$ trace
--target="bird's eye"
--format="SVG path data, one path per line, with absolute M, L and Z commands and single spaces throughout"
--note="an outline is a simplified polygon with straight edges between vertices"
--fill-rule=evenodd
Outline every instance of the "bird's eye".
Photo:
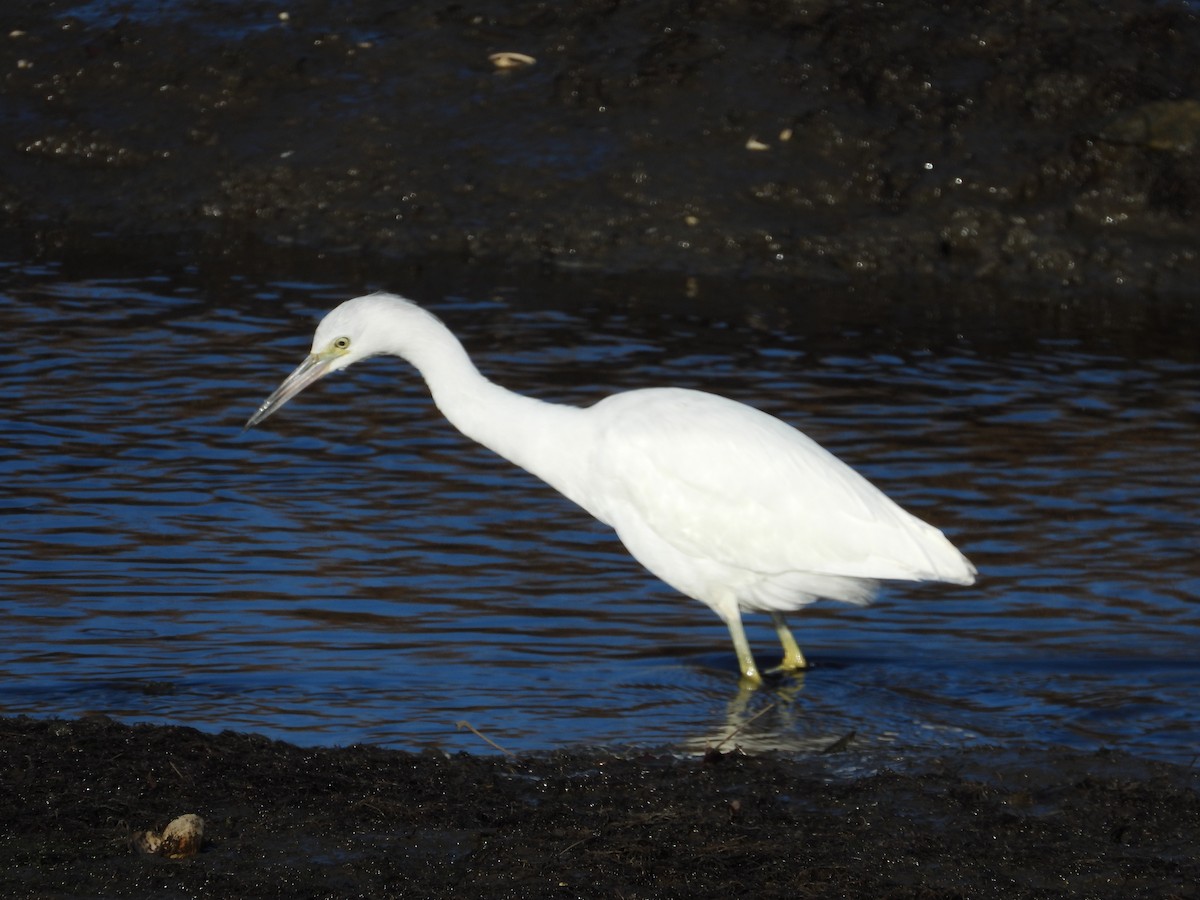
M 332 343 L 333 348 L 340 351 L 348 350 L 351 344 L 350 337 L 343 336 L 335 339 Z

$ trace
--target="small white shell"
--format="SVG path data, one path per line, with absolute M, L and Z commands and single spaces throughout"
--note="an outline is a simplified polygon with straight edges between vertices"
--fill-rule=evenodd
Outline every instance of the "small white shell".
M 745 147 L 747 150 L 756 151 L 762 151 L 770 149 L 770 145 L 767 144 L 760 141 L 754 137 L 750 137 L 747 141 Z
M 176 859 L 181 859 L 193 856 L 198 853 L 203 839 L 204 821 L 200 816 L 193 814 L 185 814 L 171 821 L 160 834 L 149 831 L 135 833 L 133 837 L 134 847 L 142 853 Z
M 511 51 L 492 53 L 488 58 L 497 69 L 511 69 L 524 67 L 534 65 L 536 62 L 535 58 L 523 53 Z

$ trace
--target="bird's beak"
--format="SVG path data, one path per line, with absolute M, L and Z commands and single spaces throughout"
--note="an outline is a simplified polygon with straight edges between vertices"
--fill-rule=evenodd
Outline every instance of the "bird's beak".
M 328 373 L 329 367 L 336 357 L 314 353 L 308 356 L 280 385 L 262 404 L 246 423 L 243 429 L 249 429 L 266 419 L 293 397 Z

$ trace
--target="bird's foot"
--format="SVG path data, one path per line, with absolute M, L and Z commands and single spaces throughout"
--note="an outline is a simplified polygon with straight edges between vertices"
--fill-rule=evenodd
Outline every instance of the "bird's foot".
M 801 674 L 812 670 L 813 666 L 805 660 L 802 659 L 798 664 L 794 662 L 790 663 L 786 660 L 779 665 L 766 670 L 766 674 L 773 676 Z
M 739 678 L 738 686 L 740 690 L 745 691 L 756 690 L 762 687 L 764 682 L 761 674 L 755 669 L 748 672 L 742 672 Z

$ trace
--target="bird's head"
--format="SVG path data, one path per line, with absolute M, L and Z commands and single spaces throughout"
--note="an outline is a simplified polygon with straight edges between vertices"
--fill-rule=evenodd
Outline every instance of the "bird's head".
M 245 428 L 253 427 L 267 418 L 304 389 L 329 373 L 343 369 L 356 362 L 385 351 L 380 326 L 380 318 L 386 311 L 406 307 L 417 309 L 410 302 L 394 295 L 374 294 L 346 301 L 327 314 L 316 329 L 309 355 L 262 404 L 247 422 Z

